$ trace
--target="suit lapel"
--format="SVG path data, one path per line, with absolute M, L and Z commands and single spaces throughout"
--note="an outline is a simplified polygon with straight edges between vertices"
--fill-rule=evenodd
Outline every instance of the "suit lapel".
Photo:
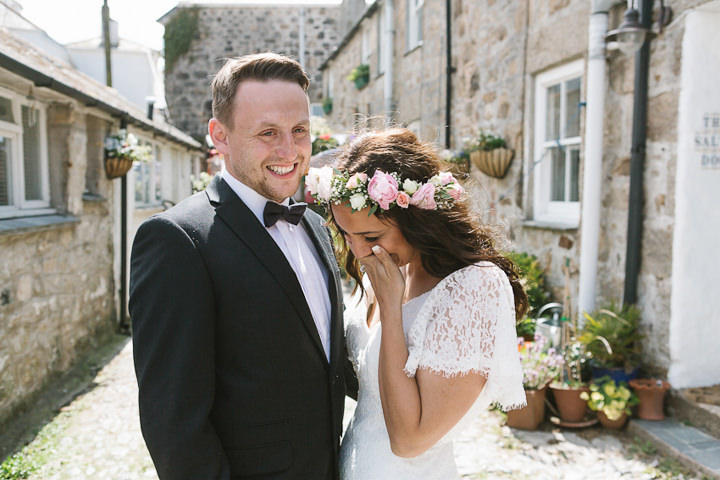
M 343 335 L 344 330 L 342 322 L 342 297 L 341 284 L 339 276 L 339 269 L 330 243 L 327 229 L 324 225 L 324 221 L 320 216 L 307 212 L 304 216 L 302 221 L 306 228 L 314 245 L 328 272 L 328 293 L 330 297 L 331 312 L 330 339 L 330 362 L 333 363 L 338 359 L 344 348 Z
M 316 346 L 325 359 L 325 353 L 317 329 L 300 284 L 294 271 L 288 262 L 285 256 L 268 232 L 258 221 L 252 212 L 220 177 L 216 176 L 206 190 L 209 200 L 215 207 L 217 215 L 223 220 L 234 233 L 254 254 L 259 261 L 263 264 L 276 280 L 289 299 L 299 316 Z

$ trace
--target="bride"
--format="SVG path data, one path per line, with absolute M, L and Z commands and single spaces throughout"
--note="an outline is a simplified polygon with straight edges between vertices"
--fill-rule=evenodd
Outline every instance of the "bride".
M 359 395 L 355 413 L 342 440 L 340 459 L 341 479 L 348 480 L 459 479 L 453 456 L 452 439 L 477 412 L 493 403 L 505 409 L 519 408 L 525 401 L 516 343 L 515 320 L 527 310 L 527 300 L 512 262 L 495 250 L 491 235 L 472 218 L 463 200 L 463 189 L 450 173 L 439 171 L 439 161 L 432 147 L 404 128 L 362 135 L 341 152 L 335 171 L 330 167 L 310 170 L 307 180 L 310 191 L 319 202 L 330 205 L 330 223 L 340 234 L 337 245 L 346 270 L 357 282 L 364 301 L 346 312 L 346 331 L 349 353 L 359 379 Z

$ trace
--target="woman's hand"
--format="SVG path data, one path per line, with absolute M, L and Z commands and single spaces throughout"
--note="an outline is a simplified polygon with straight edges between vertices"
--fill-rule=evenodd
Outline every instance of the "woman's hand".
M 403 295 L 405 290 L 405 280 L 402 272 L 392 259 L 390 255 L 380 246 L 377 245 L 372 247 L 373 254 L 358 259 L 369 278 L 379 306 L 381 310 L 401 308 Z

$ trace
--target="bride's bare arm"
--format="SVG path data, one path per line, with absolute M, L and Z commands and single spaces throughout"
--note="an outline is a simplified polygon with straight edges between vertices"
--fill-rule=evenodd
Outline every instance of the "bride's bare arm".
M 418 370 L 415 378 L 408 377 L 403 371 L 409 355 L 402 326 L 402 296 L 404 292 L 404 278 L 388 254 L 378 246 L 374 255 L 361 259 L 374 287 L 382 328 L 378 376 L 381 401 L 392 450 L 397 456 L 414 457 L 429 449 L 458 422 L 474 403 L 485 383 L 485 379 L 482 375 L 474 373 L 448 378 L 423 370 Z

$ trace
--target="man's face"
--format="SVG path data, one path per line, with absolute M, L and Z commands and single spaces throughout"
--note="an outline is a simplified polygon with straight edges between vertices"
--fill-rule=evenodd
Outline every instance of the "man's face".
M 232 119 L 233 129 L 212 118 L 209 127 L 211 136 L 218 151 L 224 155 L 227 170 L 240 181 L 266 198 L 279 202 L 294 194 L 307 170 L 311 154 L 311 146 L 308 99 L 304 91 L 297 83 L 276 80 L 265 82 L 247 80 L 240 84 L 233 102 Z

